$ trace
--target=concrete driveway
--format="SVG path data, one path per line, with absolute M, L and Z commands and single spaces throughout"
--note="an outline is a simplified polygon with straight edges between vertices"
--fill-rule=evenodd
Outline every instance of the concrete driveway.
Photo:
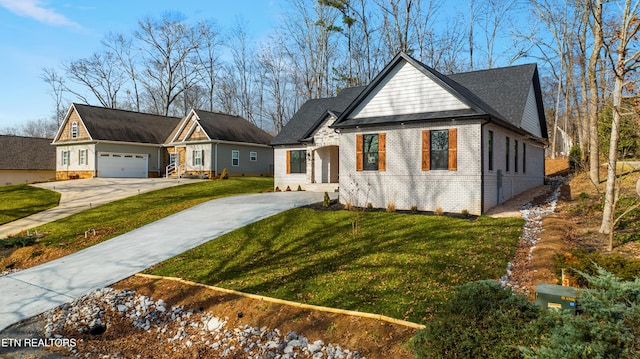
M 61 197 L 59 206 L 0 226 L 0 238 L 5 238 L 10 235 L 18 233 L 38 226 L 82 211 L 102 204 L 150 191 L 203 180 L 186 179 L 141 178 L 94 178 L 90 179 L 83 179 L 51 182 L 36 184 L 34 186 L 60 192 Z
M 322 201 L 324 193 L 302 192 L 277 192 L 236 196 L 213 200 L 188 209 L 130 232 L 62 258 L 23 271 L 17 272 L 0 278 L 0 330 L 23 319 L 29 318 L 98 289 L 128 277 L 153 265 L 233 230 L 288 209 Z M 331 198 L 336 198 L 338 193 L 330 193 Z

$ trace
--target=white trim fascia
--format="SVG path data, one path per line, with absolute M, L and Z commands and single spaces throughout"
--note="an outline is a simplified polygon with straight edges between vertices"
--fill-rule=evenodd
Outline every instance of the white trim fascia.
M 156 147 L 160 148 L 164 146 L 161 144 L 154 144 L 135 142 L 114 141 L 110 140 L 85 140 L 81 141 L 77 141 L 59 142 L 53 145 L 60 146 L 64 146 L 86 144 L 105 144 L 126 145 L 140 146 L 149 147 Z
M 51 144 L 56 144 L 56 142 L 59 138 L 60 135 L 61 137 L 62 129 L 65 127 L 69 120 L 71 114 L 73 109 L 77 114 L 77 109 L 75 108 L 75 104 L 72 103 L 69 108 L 66 115 L 65 115 L 64 119 L 59 128 L 54 139 Z M 89 140 L 93 140 L 91 133 L 88 130 L 84 122 L 79 113 L 78 112 L 78 117 L 83 126 L 83 127 L 89 136 Z
M 186 126 L 186 125 L 189 121 L 190 118 L 193 112 L 195 114 L 193 108 L 183 119 L 181 125 L 180 123 L 179 128 L 178 130 L 173 137 L 169 142 L 169 144 L 175 142 L 177 138 Z
M 273 146 L 269 145 L 252 143 L 232 141 L 220 140 L 211 139 L 211 140 L 186 141 L 185 141 L 168 144 L 166 145 L 177 146 L 179 145 L 184 146 L 192 144 L 229 144 L 236 145 L 249 146 L 266 148 L 270 148 Z
M 211 139 L 199 122 L 199 118 L 196 113 L 196 118 L 193 122 L 185 137 L 184 136 L 185 140 L 189 138 L 193 133 L 197 127 L 200 127 L 201 131 L 204 133 L 208 140 L 209 141 L 211 141 Z M 183 141 L 186 142 L 188 141 Z

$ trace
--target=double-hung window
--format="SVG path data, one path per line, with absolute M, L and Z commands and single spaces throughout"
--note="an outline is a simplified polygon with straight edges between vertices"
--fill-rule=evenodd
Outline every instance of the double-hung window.
M 505 159 L 506 165 L 505 163 L 505 168 L 507 172 L 510 170 L 510 139 L 507 135 L 505 143 Z
M 239 151 L 237 150 L 232 150 L 232 166 L 239 166 L 239 160 L 240 156 L 239 155 Z
M 514 140 L 514 172 L 518 173 L 518 140 Z
M 73 121 L 71 125 L 71 138 L 74 139 L 78 138 L 79 132 L 78 122 Z
M 493 166 L 494 148 L 494 135 L 493 131 L 489 131 L 488 134 L 488 170 L 493 170 Z
M 254 162 L 257 161 L 257 156 L 258 156 L 257 152 L 251 151 L 250 154 L 250 161 Z
M 446 130 L 426 130 L 422 131 L 422 171 L 437 170 L 457 170 L 457 129 L 454 128 Z
M 194 166 L 202 166 L 203 164 L 203 150 L 194 150 L 192 154 L 192 162 Z
M 287 173 L 306 173 L 306 150 L 291 150 L 287 152 Z
M 375 134 L 360 134 L 356 135 L 356 171 L 386 171 L 386 133 L 377 133 Z
M 378 134 L 370 134 L 366 135 L 363 135 L 363 170 L 378 170 L 378 165 L 379 155 L 378 151 L 379 143 L 379 138 Z
M 87 165 L 87 150 L 85 149 L 79 151 L 79 164 L 82 165 Z
M 63 150 L 61 153 L 61 164 L 64 166 L 68 166 L 70 163 L 70 151 L 66 150 Z

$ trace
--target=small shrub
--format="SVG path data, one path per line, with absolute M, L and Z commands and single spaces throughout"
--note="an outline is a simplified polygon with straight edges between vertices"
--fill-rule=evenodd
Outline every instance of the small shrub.
M 396 210 L 396 205 L 393 203 L 388 203 L 386 209 L 387 212 L 395 212 Z
M 33 237 L 8 237 L 10 238 L 0 239 L 0 248 L 15 248 L 29 246 L 34 244 L 37 238 Z
M 413 205 L 411 208 L 411 212 L 413 213 L 417 213 L 418 211 L 417 205 Z
M 467 209 L 463 209 L 461 212 L 461 215 L 465 217 L 469 216 L 469 211 Z
M 444 213 L 443 209 L 439 206 L 435 208 L 434 213 L 434 214 L 438 216 L 442 216 Z
M 580 193 L 578 198 L 581 200 L 585 200 L 590 198 L 589 194 L 585 193 L 586 192 L 582 192 Z
M 373 207 L 372 203 L 369 202 L 369 204 L 368 202 L 366 208 L 370 210 L 374 208 Z
M 569 166 L 571 171 L 576 171 L 581 169 L 582 159 L 581 157 L 582 155 L 580 147 L 578 145 L 574 145 L 570 150 L 569 157 Z
M 219 177 L 221 177 L 219 178 L 225 180 L 229 178 L 229 176 L 227 168 L 223 168 L 223 169 Z
M 495 281 L 484 280 L 466 284 L 456 288 L 452 297 L 441 312 L 437 313 L 433 320 L 428 321 L 425 328 L 419 331 L 410 343 L 410 347 L 416 354 L 416 358 L 521 358 L 520 345 L 530 346 L 539 337 L 532 332 L 537 329 L 528 324 L 539 318 L 539 309 L 524 297 L 513 293 L 509 287 L 504 287 Z
M 323 203 L 323 207 L 328 208 L 330 206 L 331 202 L 330 198 L 327 192 L 324 192 Z
M 298 191 L 302 191 L 301 185 L 298 185 L 297 190 Z

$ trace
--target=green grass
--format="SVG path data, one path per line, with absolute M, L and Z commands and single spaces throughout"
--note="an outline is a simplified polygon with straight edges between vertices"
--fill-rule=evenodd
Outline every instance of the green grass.
M 47 246 L 57 245 L 80 249 L 89 245 L 84 242 L 84 232 L 91 229 L 96 229 L 101 241 L 117 236 L 185 209 L 207 201 L 213 199 L 237 194 L 262 192 L 273 188 L 273 178 L 244 177 L 224 180 L 207 181 L 177 186 L 145 193 L 106 204 L 47 224 L 36 228 L 40 232 L 50 234 L 37 242 Z
M 486 217 L 470 220 L 445 217 L 378 212 L 322 211 L 302 208 L 288 211 L 239 229 L 166 261 L 147 271 L 156 275 L 175 276 L 202 283 L 273 297 L 324 306 L 375 313 L 416 322 L 424 322 L 446 301 L 452 286 L 482 279 L 496 279 L 503 275 L 509 259 L 513 258 L 523 223 L 521 219 L 495 219 Z M 359 234 L 353 235 L 352 224 L 357 215 L 359 219 Z
M 40 212 L 58 205 L 60 198 L 60 193 L 23 184 L 18 185 L 10 185 L 0 187 L 0 225 Z

